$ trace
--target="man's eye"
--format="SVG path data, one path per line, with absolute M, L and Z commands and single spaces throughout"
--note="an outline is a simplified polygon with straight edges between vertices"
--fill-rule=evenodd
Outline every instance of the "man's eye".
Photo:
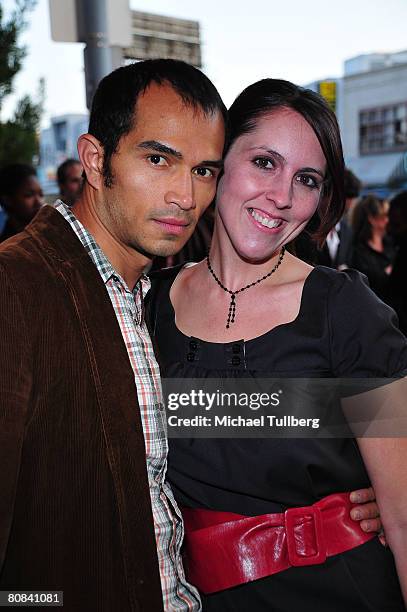
M 213 176 L 214 175 L 213 170 L 209 169 L 211 168 L 202 167 L 198 167 L 193 170 L 194 173 L 199 176 L 204 178 L 208 178 Z
M 154 165 L 157 165 L 162 166 L 167 165 L 167 163 L 166 159 L 162 156 L 157 154 L 153 154 L 148 156 L 149 161 Z
M 273 169 L 274 165 L 273 161 L 269 158 L 263 157 L 256 157 L 253 161 L 254 164 L 261 169 L 267 169 L 265 170 Z
M 315 178 L 309 175 L 299 175 L 296 180 L 301 184 L 312 189 L 318 188 L 319 184 Z

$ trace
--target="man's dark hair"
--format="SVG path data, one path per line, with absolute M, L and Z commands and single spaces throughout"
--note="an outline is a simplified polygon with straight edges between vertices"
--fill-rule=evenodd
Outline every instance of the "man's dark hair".
M 66 181 L 66 177 L 68 169 L 74 165 L 80 164 L 80 161 L 76 159 L 72 158 L 69 158 L 65 160 L 65 161 L 61 163 L 57 169 L 57 181 L 59 186 L 63 185 Z
M 355 198 L 359 197 L 360 191 L 361 191 L 362 183 L 350 169 L 346 168 L 345 169 L 344 182 L 345 198 Z
M 405 217 L 407 218 L 407 190 L 403 190 L 395 195 L 391 200 L 390 203 L 390 207 L 395 209 L 399 209 L 403 212 Z
M 287 81 L 275 79 L 264 79 L 247 87 L 236 99 L 229 110 L 229 133 L 228 148 L 240 136 L 255 129 L 259 120 L 273 111 L 283 108 L 291 109 L 299 113 L 308 123 L 316 134 L 327 163 L 327 169 L 317 213 L 318 218 L 316 226 L 312 228 L 312 236 L 321 245 L 326 236 L 342 216 L 345 204 L 344 189 L 344 162 L 339 127 L 334 113 L 324 99 L 312 91 L 295 85 Z
M 103 170 L 104 180 L 107 187 L 112 186 L 111 158 L 117 149 L 120 139 L 131 131 L 137 120 L 137 112 L 136 105 L 138 97 L 153 83 L 160 85 L 169 84 L 181 98 L 186 105 L 202 109 L 205 114 L 210 115 L 220 112 L 226 124 L 227 120 L 227 110 L 217 90 L 211 82 L 201 71 L 182 61 L 167 59 L 157 59 L 134 63 L 116 70 L 105 77 L 100 83 L 95 93 L 90 114 L 89 133 L 98 139 L 104 150 Z
M 395 195 L 390 201 L 389 218 L 389 231 L 397 241 L 402 237 L 402 241 L 405 242 L 407 229 L 407 190 L 403 190 Z

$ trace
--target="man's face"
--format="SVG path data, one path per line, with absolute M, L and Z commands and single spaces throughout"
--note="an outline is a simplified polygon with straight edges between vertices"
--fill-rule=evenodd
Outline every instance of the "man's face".
M 153 84 L 138 98 L 134 128 L 121 139 L 117 150 L 111 159 L 113 182 L 112 188 L 101 185 L 97 213 L 101 222 L 119 245 L 136 251 L 148 257 L 173 255 L 180 250 L 192 234 L 200 216 L 214 198 L 224 143 L 224 123 L 221 114 L 205 115 L 201 109 L 185 105 L 180 97 L 170 86 Z
M 16 218 L 22 224 L 26 225 L 32 220 L 44 203 L 43 192 L 40 183 L 35 175 L 31 175 L 26 178 L 19 186 L 12 195 L 6 198 L 7 208 L 12 216 Z
M 60 186 L 61 198 L 67 205 L 72 206 L 79 194 L 82 183 L 82 165 L 78 162 L 79 163 L 72 164 L 67 167 L 65 171 L 65 180 Z

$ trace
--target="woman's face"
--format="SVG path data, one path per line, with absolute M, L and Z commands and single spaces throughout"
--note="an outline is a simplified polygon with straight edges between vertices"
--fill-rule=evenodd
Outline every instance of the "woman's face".
M 386 201 L 384 201 L 381 206 L 380 211 L 377 215 L 373 216 L 369 216 L 369 221 L 373 229 L 376 231 L 385 234 L 389 220 L 389 203 Z
M 279 108 L 260 118 L 254 130 L 239 137 L 233 144 L 226 157 L 224 174 L 219 183 L 217 199 L 220 233 L 225 233 L 239 256 L 247 260 L 262 261 L 271 257 L 276 250 L 296 237 L 303 229 L 317 208 L 326 170 L 326 160 L 314 131 L 301 115 L 289 108 Z

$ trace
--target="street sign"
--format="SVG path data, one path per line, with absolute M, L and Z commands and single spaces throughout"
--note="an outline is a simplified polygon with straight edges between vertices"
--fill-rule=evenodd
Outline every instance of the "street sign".
M 168 58 L 182 60 L 200 68 L 201 64 L 200 34 L 198 22 L 136 11 L 130 11 L 129 0 L 62 0 L 49 0 L 52 40 L 63 42 L 86 42 L 84 52 L 86 95 L 87 105 L 90 109 L 94 93 L 101 79 L 112 71 L 130 60 L 140 60 L 160 58 Z
M 328 103 L 334 112 L 336 112 L 337 91 L 336 82 L 332 80 L 327 80 L 318 82 L 318 92 Z
M 87 0 L 49 0 L 51 31 L 52 40 L 60 42 L 86 42 L 86 33 L 83 26 L 82 9 L 83 3 Z M 126 47 L 132 45 L 132 31 L 131 26 L 132 18 L 128 0 L 106 0 L 107 34 L 107 41 L 110 46 L 115 46 Z

